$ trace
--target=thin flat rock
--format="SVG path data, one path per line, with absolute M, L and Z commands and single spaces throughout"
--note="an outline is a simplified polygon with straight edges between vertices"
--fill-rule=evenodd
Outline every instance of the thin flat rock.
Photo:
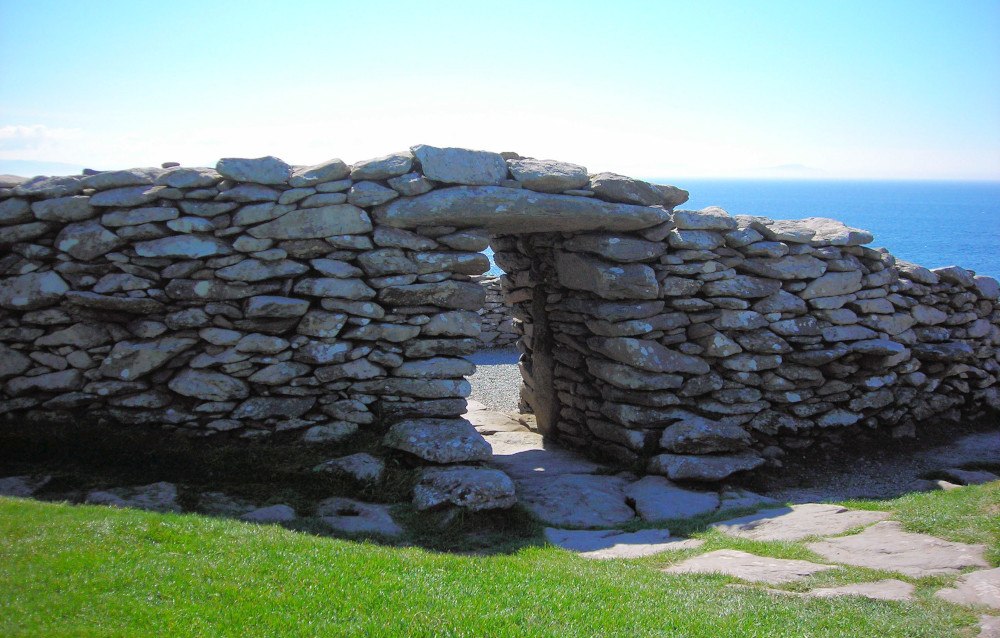
M 709 573 L 729 575 L 746 581 L 779 584 L 798 581 L 818 572 L 837 568 L 831 565 L 824 565 L 802 560 L 769 558 L 735 550 L 718 550 L 688 559 L 663 571 L 670 574 Z
M 501 432 L 529 432 L 528 428 L 510 415 L 484 409 L 478 410 L 470 410 L 464 417 L 474 426 L 477 431 L 486 436 Z
M 540 476 L 551 477 L 567 474 L 590 474 L 601 470 L 601 466 L 578 455 L 543 439 L 542 435 L 532 432 L 520 431 L 498 432 L 487 437 L 487 441 L 493 449 L 492 465 L 502 470 L 516 481 Z
M 985 546 L 946 541 L 929 535 L 906 532 L 898 522 L 884 521 L 873 526 L 856 535 L 834 538 L 808 544 L 808 549 L 831 561 L 850 565 L 897 572 L 914 577 L 955 574 L 969 567 L 990 567 L 984 558 Z
M 824 588 L 818 588 L 803 592 L 772 589 L 766 589 L 771 593 L 787 596 L 821 598 L 831 598 L 847 596 L 858 596 L 874 600 L 901 601 L 912 601 L 915 588 L 913 584 L 895 579 L 886 579 L 874 582 L 856 583 L 841 586 Z
M 615 530 L 570 530 L 554 528 L 546 528 L 543 533 L 549 543 L 579 554 L 584 558 L 599 559 L 637 558 L 666 552 L 699 547 L 705 542 L 697 539 L 675 538 L 670 536 L 669 530 L 661 529 L 649 529 L 631 533 Z
M 849 510 L 840 506 L 813 503 L 782 508 L 763 510 L 751 515 L 717 523 L 712 526 L 730 536 L 765 541 L 795 541 L 812 536 L 825 536 L 842 533 L 858 526 L 867 525 L 886 519 L 890 514 L 886 512 L 877 512 L 858 510 Z
M 615 476 L 580 474 L 565 474 L 557 477 L 543 476 L 535 479 L 518 481 L 517 486 L 519 501 L 536 517 L 547 524 L 561 527 L 590 528 L 613 527 L 632 521 L 636 513 L 628 506 L 623 490 L 626 480 Z
M 942 589 L 935 593 L 935 596 L 956 604 L 967 605 L 985 606 L 1000 610 L 1000 567 L 992 569 L 982 570 L 966 574 L 960 577 L 953 588 Z

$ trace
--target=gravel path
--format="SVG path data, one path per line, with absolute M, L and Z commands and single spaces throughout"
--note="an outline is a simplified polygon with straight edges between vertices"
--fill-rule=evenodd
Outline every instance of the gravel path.
M 503 412 L 517 412 L 518 408 L 521 377 L 517 367 L 519 354 L 516 348 L 482 350 L 467 358 L 477 365 L 476 373 L 468 378 L 472 386 L 471 398 L 485 405 L 488 409 Z

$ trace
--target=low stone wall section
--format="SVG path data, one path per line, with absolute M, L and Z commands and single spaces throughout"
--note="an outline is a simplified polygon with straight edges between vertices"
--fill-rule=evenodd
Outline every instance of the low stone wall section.
M 299 436 L 306 442 L 345 441 L 363 428 L 382 428 L 384 451 L 430 465 L 459 464 L 461 471 L 431 473 L 439 494 L 455 494 L 484 476 L 475 467 L 490 456 L 489 446 L 462 415 L 474 366 L 462 357 L 518 334 L 525 383 L 521 394 L 547 436 L 673 479 L 717 480 L 758 467 L 785 449 L 806 446 L 825 432 L 852 427 L 907 429 L 934 417 L 976 414 L 997 406 L 1000 333 L 997 281 L 954 267 L 930 271 L 869 247 L 870 234 L 822 218 L 787 222 L 730 215 L 719 209 L 673 210 L 687 199 L 687 192 L 565 163 L 480 151 L 422 146 L 350 166 L 339 160 L 301 168 L 275 158 L 223 159 L 213 168 L 144 168 L 65 177 L 0 178 L 0 413 L 10 420 L 100 420 L 246 437 Z M 483 285 L 489 245 L 506 275 Z

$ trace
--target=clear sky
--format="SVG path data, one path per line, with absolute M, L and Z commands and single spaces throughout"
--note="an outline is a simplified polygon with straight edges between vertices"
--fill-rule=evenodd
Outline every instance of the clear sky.
M 154 165 L 167 160 L 210 166 L 220 157 L 274 155 L 299 165 L 339 157 L 350 162 L 399 150 L 417 143 L 515 151 L 643 177 L 706 176 L 851 178 L 1000 179 L 1000 0 L 850 0 L 629 2 L 543 1 L 292 1 L 0 0 L 0 174 L 31 160 L 101 168 Z

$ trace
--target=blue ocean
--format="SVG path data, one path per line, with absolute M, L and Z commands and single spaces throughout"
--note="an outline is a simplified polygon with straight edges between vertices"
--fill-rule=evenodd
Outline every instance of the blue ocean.
M 1000 277 L 1000 182 L 747 180 L 680 179 L 655 181 L 674 184 L 690 192 L 690 199 L 682 208 L 696 209 L 718 205 L 733 215 L 744 214 L 764 216 L 776 219 L 792 219 L 808 217 L 829 217 L 872 232 L 875 237 L 872 247 L 885 247 L 896 257 L 931 268 L 950 265 L 958 265 L 982 274 Z

